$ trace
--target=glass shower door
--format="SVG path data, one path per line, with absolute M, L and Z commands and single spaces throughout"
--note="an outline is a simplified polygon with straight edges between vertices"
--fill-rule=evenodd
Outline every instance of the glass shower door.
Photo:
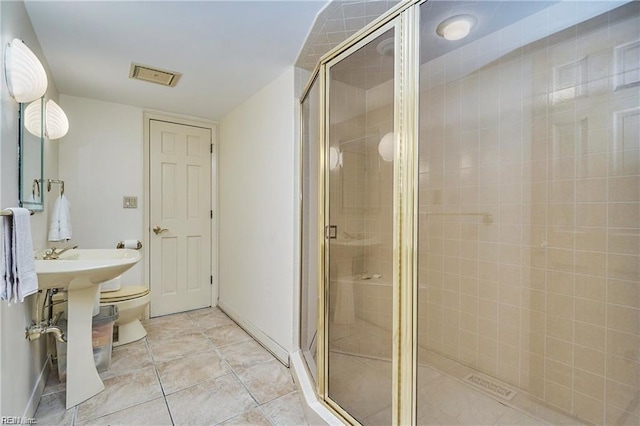
M 327 396 L 361 424 L 390 424 L 392 412 L 392 330 L 393 290 L 392 286 L 393 186 L 394 76 L 394 27 L 387 26 L 352 48 L 329 64 L 326 134 L 327 213 L 326 244 L 328 248 L 326 279 L 326 295 L 327 364 Z
M 301 153 L 302 187 L 301 251 L 300 326 L 300 345 L 304 359 L 313 378 L 317 380 L 317 356 L 318 282 L 319 275 L 318 270 L 318 194 L 319 182 L 318 159 L 319 149 L 318 145 L 319 131 L 318 127 L 319 121 L 318 107 L 319 93 L 317 78 L 312 84 L 301 103 L 302 118 Z

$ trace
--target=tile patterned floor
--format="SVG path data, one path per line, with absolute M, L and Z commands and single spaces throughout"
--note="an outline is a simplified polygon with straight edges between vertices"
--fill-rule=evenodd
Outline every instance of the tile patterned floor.
M 209 308 L 147 320 L 144 325 L 148 333 L 146 339 L 113 349 L 111 369 L 101 375 L 106 387 L 104 391 L 73 408 L 65 411 L 65 386 L 58 381 L 56 372 L 52 372 L 36 412 L 37 425 L 221 425 L 307 425 L 290 371 L 217 308 Z

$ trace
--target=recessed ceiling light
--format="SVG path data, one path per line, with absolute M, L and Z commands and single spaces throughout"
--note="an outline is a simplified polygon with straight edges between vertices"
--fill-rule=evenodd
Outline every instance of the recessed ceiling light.
M 436 33 L 447 40 L 454 41 L 465 38 L 476 24 L 477 20 L 473 15 L 457 15 L 449 18 L 440 23 L 436 29 Z
M 395 39 L 392 37 L 385 39 L 378 43 L 376 47 L 377 52 L 381 55 L 384 56 L 393 57 L 394 55 L 394 51 Z

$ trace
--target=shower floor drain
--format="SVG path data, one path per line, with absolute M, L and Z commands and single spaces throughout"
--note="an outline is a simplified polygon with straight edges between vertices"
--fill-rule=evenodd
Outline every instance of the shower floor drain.
M 481 375 L 477 373 L 471 373 L 464 378 L 463 380 L 476 388 L 499 398 L 509 401 L 518 393 L 516 391 L 497 381 L 487 376 Z

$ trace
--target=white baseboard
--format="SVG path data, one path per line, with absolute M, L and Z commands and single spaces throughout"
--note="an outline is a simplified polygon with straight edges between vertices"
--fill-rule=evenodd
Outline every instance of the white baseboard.
M 227 305 L 222 301 L 218 299 L 218 308 L 224 312 L 249 334 L 253 337 L 270 352 L 281 362 L 286 366 L 289 367 L 289 352 L 286 350 L 270 337 Z
M 46 384 L 49 373 L 51 361 L 48 355 L 43 366 L 37 380 L 22 417 L 23 419 L 28 418 L 35 418 L 35 414 Z
M 300 351 L 290 354 L 291 365 L 290 369 L 299 392 L 302 398 L 300 398 L 307 420 L 310 425 L 343 425 L 344 423 L 337 417 L 318 400 L 314 388 L 315 386 L 307 369 Z

